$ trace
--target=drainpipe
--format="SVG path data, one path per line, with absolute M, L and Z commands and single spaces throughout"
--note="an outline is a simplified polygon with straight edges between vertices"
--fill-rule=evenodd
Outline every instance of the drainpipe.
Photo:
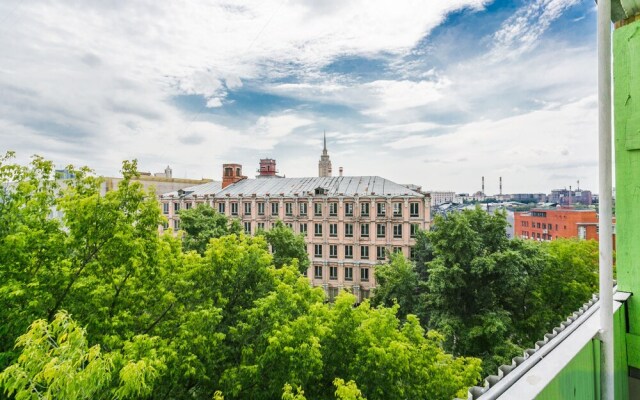
M 612 135 L 611 112 L 611 0 L 599 0 L 597 7 L 598 11 L 597 26 L 598 49 L 599 143 L 599 280 L 600 304 L 600 335 L 602 356 L 601 361 L 601 388 L 603 400 L 614 400 L 614 365 L 613 342 L 613 295 L 612 258 Z

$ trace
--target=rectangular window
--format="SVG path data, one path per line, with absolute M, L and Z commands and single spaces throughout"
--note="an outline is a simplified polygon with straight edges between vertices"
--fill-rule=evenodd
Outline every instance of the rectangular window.
M 360 258 L 363 259 L 369 259 L 369 247 L 367 246 L 361 246 L 360 249 Z
M 346 217 L 350 217 L 353 216 L 353 212 L 354 204 L 352 203 L 344 203 L 344 214 Z
M 369 211 L 370 205 L 369 203 L 361 203 L 360 206 L 361 212 L 361 216 L 366 217 L 370 216 L 369 215 Z
M 317 279 L 321 279 L 323 276 L 323 267 L 321 266 L 315 266 L 314 269 L 314 277 Z
M 265 223 L 263 222 L 258 222 L 257 225 L 257 229 L 260 230 L 264 231 L 265 227 Z
M 251 222 L 244 222 L 244 230 L 247 235 L 250 235 L 251 233 Z
M 320 203 L 314 203 L 314 216 L 321 217 L 322 215 L 322 204 Z
M 386 203 L 377 203 L 377 216 L 380 217 L 384 217 L 386 214 Z
M 402 224 L 394 224 L 393 227 L 393 237 L 396 238 L 402 238 Z
M 386 236 L 386 225 L 384 224 L 379 224 L 381 223 L 377 224 L 376 225 L 376 232 L 377 230 L 376 237 L 379 238 L 385 238 Z
M 386 250 L 384 246 L 377 246 L 376 250 L 377 252 L 377 260 L 385 260 L 386 258 Z
M 218 203 L 218 212 L 221 214 L 225 214 L 225 203 Z
M 293 230 L 293 223 L 288 222 L 284 224 L 290 229 Z
M 336 223 L 332 223 L 330 224 L 329 225 L 330 230 L 329 235 L 331 237 L 337 237 L 337 234 L 338 226 Z
M 349 223 L 345 223 L 344 225 L 345 233 L 345 237 L 353 237 L 353 224 Z
M 410 217 L 419 217 L 419 203 L 415 202 L 411 202 L 413 203 L 410 203 Z
M 314 256 L 317 257 L 322 257 L 322 245 L 320 244 L 316 244 L 314 247 Z
M 307 223 L 300 223 L 300 233 L 305 235 L 306 237 L 307 231 Z
M 396 253 L 400 253 L 402 252 L 402 248 L 400 247 L 395 246 L 394 248 L 393 246 L 393 252 Z
M 319 237 L 323 236 L 322 235 L 322 223 L 315 223 L 314 226 L 314 236 Z
M 353 279 L 353 268 L 351 267 L 346 267 L 344 268 L 345 278 L 344 276 L 345 281 L 352 281 Z
M 345 247 L 344 245 L 345 257 L 347 259 L 352 259 L 353 257 L 353 246 L 351 245 L 346 245 Z
M 174 229 L 177 230 L 179 229 L 180 225 L 180 221 L 178 220 L 174 220 Z
M 411 224 L 410 227 L 410 236 L 411 238 L 415 238 L 419 229 L 419 224 Z
M 369 299 L 370 295 L 370 290 L 366 289 L 361 289 L 361 296 L 362 300 Z
M 299 203 L 299 212 L 300 216 L 306 216 L 307 214 L 307 203 Z
M 192 203 L 190 202 L 188 202 L 185 204 L 186 208 L 187 209 L 191 209 L 192 207 Z
M 230 204 L 231 208 L 231 215 L 233 216 L 237 216 L 238 214 L 238 204 L 239 203 L 233 202 Z
M 293 203 L 288 202 L 286 203 L 285 204 L 285 215 L 290 216 L 294 215 L 293 214 Z
M 329 248 L 330 252 L 329 253 L 329 257 L 332 258 L 337 258 L 338 254 L 338 246 L 336 245 L 330 245 Z
M 180 210 L 180 204 L 178 203 L 174 203 L 174 211 L 176 212 Z
M 169 203 L 164 203 L 163 206 L 163 212 L 164 214 L 168 214 L 169 212 Z
M 360 269 L 360 273 L 361 277 L 360 276 L 361 281 L 369 281 L 369 268 L 365 267 L 361 267 Z
M 279 212 L 279 204 L 276 202 L 272 202 L 271 205 L 271 215 L 274 216 L 278 216 Z
M 402 215 L 402 203 L 393 203 L 393 216 L 396 217 L 401 217 Z
M 369 224 L 361 224 L 360 227 L 361 232 L 360 233 L 360 237 L 363 238 L 368 238 L 369 236 Z
M 339 288 L 337 287 L 329 287 L 328 290 L 328 301 L 331 303 L 333 303 L 338 295 L 339 293 Z
M 337 280 L 338 277 L 337 268 L 336 266 L 331 266 L 329 267 L 330 271 L 330 280 Z
M 548 230 L 550 231 L 554 230 L 551 228 L 553 228 L 552 224 L 548 224 Z
M 265 213 L 265 203 L 263 202 L 258 202 L 257 205 L 257 214 L 260 215 L 264 215 Z
M 414 260 L 415 258 L 415 249 L 414 247 L 410 247 L 409 250 L 409 258 L 410 260 Z
M 244 203 L 244 215 L 249 216 L 251 215 L 251 203 Z
M 164 221 L 162 225 L 163 225 L 163 229 L 168 229 L 169 227 L 169 225 L 168 221 Z
M 338 205 L 339 204 L 335 202 L 331 202 L 330 204 L 329 202 L 329 216 L 337 216 Z

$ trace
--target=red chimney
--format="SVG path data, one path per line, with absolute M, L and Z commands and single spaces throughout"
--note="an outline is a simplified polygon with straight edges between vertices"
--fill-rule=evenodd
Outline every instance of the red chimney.
M 248 178 L 242 175 L 242 164 L 228 163 L 230 164 L 223 164 L 223 172 L 222 187 L 223 189 L 230 185 L 239 181 Z
M 276 167 L 276 160 L 274 159 L 267 158 L 265 159 L 260 159 L 259 177 L 260 176 L 275 176 L 277 172 Z

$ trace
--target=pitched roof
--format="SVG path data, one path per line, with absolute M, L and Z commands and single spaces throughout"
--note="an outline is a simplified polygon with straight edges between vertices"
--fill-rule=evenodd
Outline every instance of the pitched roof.
M 241 194 L 245 196 L 250 195 L 263 196 L 267 195 L 300 196 L 305 196 L 309 194 L 314 194 L 315 190 L 319 188 L 324 189 L 326 195 L 331 196 L 399 196 L 424 197 L 424 195 L 399 184 L 377 176 L 358 176 L 348 177 L 343 176 L 339 177 L 316 177 L 294 178 L 262 179 L 245 179 L 227 187 L 216 194 L 216 196 L 236 196 Z
M 222 189 L 222 184 L 219 180 L 206 183 L 202 184 L 184 188 L 179 190 L 161 194 L 160 198 L 177 197 L 190 197 L 195 195 L 200 196 L 208 195 L 212 195 L 218 192 Z

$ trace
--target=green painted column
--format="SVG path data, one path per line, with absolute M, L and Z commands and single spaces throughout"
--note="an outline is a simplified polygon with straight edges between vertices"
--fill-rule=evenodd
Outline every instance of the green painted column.
M 635 294 L 628 301 L 629 324 L 627 338 L 628 364 L 640 369 L 640 19 L 614 29 L 613 38 L 614 113 L 616 211 L 616 261 L 618 290 Z

